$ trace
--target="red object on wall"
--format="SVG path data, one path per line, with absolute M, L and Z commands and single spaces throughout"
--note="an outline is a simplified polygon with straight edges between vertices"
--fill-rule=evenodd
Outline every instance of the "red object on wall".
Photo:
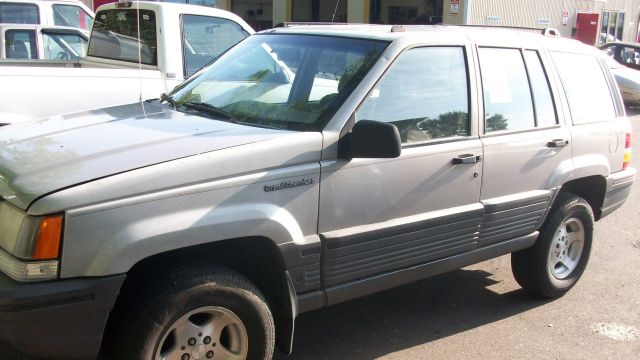
M 586 44 L 591 45 L 595 45 L 598 33 L 599 14 L 595 13 L 577 13 L 576 28 L 576 39 Z
M 105 4 L 117 2 L 117 0 L 94 0 L 93 3 L 93 9 L 94 11 L 100 6 Z

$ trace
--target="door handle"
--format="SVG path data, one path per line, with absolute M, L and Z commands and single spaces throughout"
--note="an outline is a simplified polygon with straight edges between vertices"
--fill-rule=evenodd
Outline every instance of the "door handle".
M 481 155 L 467 154 L 462 154 L 452 159 L 454 165 L 467 164 L 477 163 L 477 162 L 481 161 L 482 157 Z
M 569 141 L 564 139 L 553 139 L 547 143 L 547 147 L 551 148 L 555 148 L 567 146 L 569 143 Z

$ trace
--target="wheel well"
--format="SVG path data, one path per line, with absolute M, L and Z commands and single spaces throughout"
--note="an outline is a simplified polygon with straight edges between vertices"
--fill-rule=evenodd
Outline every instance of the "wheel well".
M 572 193 L 573 194 L 581 197 L 587 201 L 591 207 L 596 221 L 600 219 L 602 211 L 601 210 L 604 200 L 606 189 L 606 179 L 602 176 L 590 176 L 588 177 L 582 178 L 570 181 L 564 184 L 561 188 L 560 192 Z
M 142 260 L 134 265 L 128 272 L 113 310 L 108 322 L 105 337 L 110 336 L 109 332 L 111 321 L 121 321 L 118 317 L 118 309 L 122 306 L 126 306 L 128 299 L 134 298 L 140 287 L 149 283 L 151 278 L 156 280 L 166 274 L 193 264 L 201 264 L 222 265 L 243 275 L 255 284 L 264 296 L 272 312 L 276 328 L 276 344 L 290 343 L 293 329 L 292 308 L 285 271 L 284 262 L 277 246 L 270 239 L 261 237 L 251 237 L 224 240 L 206 244 L 193 246 L 155 255 Z

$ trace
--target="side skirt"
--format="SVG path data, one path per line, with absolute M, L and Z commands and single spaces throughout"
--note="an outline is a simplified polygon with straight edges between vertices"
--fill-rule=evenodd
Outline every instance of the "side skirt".
M 493 258 L 527 248 L 533 245 L 539 235 L 538 230 L 530 234 L 507 241 L 490 245 L 457 255 L 427 263 L 347 283 L 326 288 L 324 291 L 320 290 L 298 295 L 298 313 L 303 313 L 368 295 L 454 270 Z

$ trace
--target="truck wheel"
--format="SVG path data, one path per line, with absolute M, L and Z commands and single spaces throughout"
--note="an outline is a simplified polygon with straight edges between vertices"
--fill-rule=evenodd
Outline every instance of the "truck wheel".
M 576 284 L 584 271 L 588 262 L 592 241 L 594 220 L 591 207 L 585 200 L 572 194 L 560 193 L 552 210 L 541 229 L 540 235 L 533 247 L 512 253 L 511 257 L 512 271 L 517 282 L 527 291 L 535 295 L 548 298 L 556 298 L 563 295 Z
M 274 349 L 275 333 L 272 315 L 261 293 L 249 280 L 230 270 L 206 266 L 183 269 L 163 278 L 161 282 L 155 282 L 124 307 L 127 313 L 121 316 L 111 343 L 105 345 L 104 353 L 108 358 L 125 359 L 164 359 L 188 360 L 207 359 L 271 359 Z

